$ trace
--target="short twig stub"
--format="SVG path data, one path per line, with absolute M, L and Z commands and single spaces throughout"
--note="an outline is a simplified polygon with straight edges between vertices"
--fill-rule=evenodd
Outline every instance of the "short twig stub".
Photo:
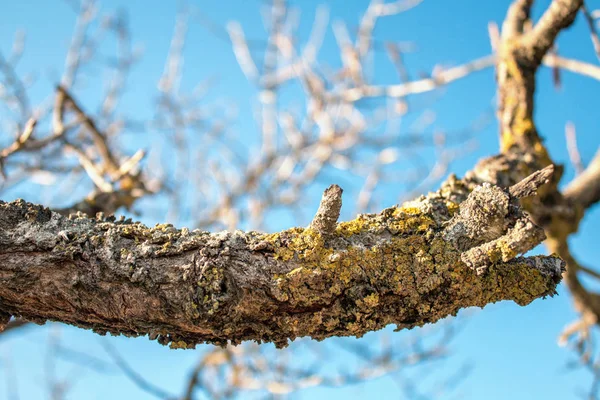
M 337 185 L 333 184 L 324 191 L 319 207 L 309 227 L 310 228 L 318 232 L 325 237 L 332 235 L 335 231 L 338 219 L 339 219 L 342 202 L 342 194 L 343 190 Z

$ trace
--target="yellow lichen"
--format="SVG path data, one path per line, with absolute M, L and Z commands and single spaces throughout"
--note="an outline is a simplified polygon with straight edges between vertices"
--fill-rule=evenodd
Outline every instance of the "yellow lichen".
M 373 294 L 366 296 L 363 300 L 364 304 L 368 307 L 372 308 L 376 307 L 379 303 L 379 296 L 377 293 L 373 293 Z
M 363 232 L 365 228 L 366 221 L 360 216 L 355 219 L 350 221 L 344 222 L 339 223 L 336 228 L 336 234 L 341 235 L 347 237 Z
M 414 215 L 418 215 L 422 214 L 422 212 L 419 208 L 415 207 L 398 207 L 394 210 L 393 215 L 397 217 L 401 217 L 403 213 L 404 214 Z
M 458 212 L 460 208 L 458 204 L 453 202 L 449 200 L 448 199 L 445 203 L 446 206 L 448 211 L 449 215 L 452 216 L 457 212 Z
M 291 276 L 302 271 L 303 269 L 303 267 L 299 267 L 293 270 L 286 274 L 289 276 Z

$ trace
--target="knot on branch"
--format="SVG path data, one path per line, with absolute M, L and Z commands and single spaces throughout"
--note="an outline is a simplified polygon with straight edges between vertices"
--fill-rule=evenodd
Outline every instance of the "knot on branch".
M 328 187 L 324 192 L 318 209 L 309 227 L 309 228 L 319 232 L 322 236 L 326 238 L 332 235 L 335 231 L 340 214 L 342 203 L 342 194 L 343 190 L 337 185 L 334 184 Z
M 552 165 L 532 174 L 506 190 L 489 183 L 484 183 L 473 190 L 465 201 L 461 203 L 459 212 L 448 224 L 443 233 L 445 239 L 452 243 L 461 253 L 461 260 L 479 274 L 483 273 L 489 265 L 500 261 L 507 262 L 519 255 L 530 250 L 546 238 L 542 228 L 538 227 L 522 209 L 518 203 L 518 199 L 536 194 L 537 189 L 551 178 L 554 169 Z

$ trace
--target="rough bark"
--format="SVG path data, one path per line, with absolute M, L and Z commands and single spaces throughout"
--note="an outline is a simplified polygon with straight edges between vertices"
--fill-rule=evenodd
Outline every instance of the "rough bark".
M 334 336 L 359 336 L 395 323 L 399 329 L 420 326 L 457 313 L 460 309 L 510 299 L 523 306 L 537 298 L 554 294 L 564 263 L 556 257 L 513 258 L 519 253 L 527 251 L 544 237 L 517 205 L 510 191 L 489 184 L 477 186 L 476 175 L 462 181 L 451 177 L 439 191 L 377 214 L 361 215 L 353 221 L 331 224 L 330 216 L 339 212 L 341 189 L 333 187 L 326 193 L 319 212 L 309 228 L 295 228 L 273 234 L 253 232 L 209 233 L 158 225 L 152 228 L 128 220 L 92 219 L 82 215 L 67 218 L 44 207 L 21 201 L 0 204 L 0 311 L 7 322 L 10 315 L 42 323 L 48 320 L 65 322 L 101 333 L 144 335 L 175 347 L 192 347 L 203 342 L 222 344 L 253 340 L 285 346 L 290 339 L 306 336 L 319 340 Z M 513 233 L 522 224 L 529 224 L 535 239 L 514 247 Z M 469 251 L 478 253 L 474 259 L 463 258 Z

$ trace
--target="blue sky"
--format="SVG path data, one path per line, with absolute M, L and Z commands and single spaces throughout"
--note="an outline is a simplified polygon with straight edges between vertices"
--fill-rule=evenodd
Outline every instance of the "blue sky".
M 439 368 L 440 378 L 450 376 L 466 361 L 473 366 L 471 373 L 454 394 L 463 399 L 491 399 L 574 398 L 588 387 L 590 377 L 583 371 L 568 371 L 566 367 L 572 356 L 569 350 L 556 346 L 556 339 L 564 326 L 576 318 L 567 289 L 561 285 L 558 296 L 521 307 L 511 303 L 494 304 L 459 317 L 460 332 L 450 346 L 453 356 Z M 407 56 L 406 61 L 412 71 L 430 71 L 435 64 L 454 65 L 488 54 L 490 49 L 486 26 L 490 20 L 501 24 L 509 1 L 454 0 L 424 0 L 423 4 L 405 14 L 381 21 L 374 34 L 380 39 L 415 42 L 419 50 Z M 27 31 L 26 53 L 18 68 L 21 73 L 35 72 L 39 81 L 32 90 L 33 98 L 39 102 L 50 93 L 60 71 L 73 27 L 74 15 L 65 2 L 34 0 L 0 1 L 0 51 L 8 53 L 15 31 Z M 564 72 L 562 89 L 556 90 L 552 85 L 550 71 L 542 70 L 538 76 L 536 121 L 554 160 L 566 165 L 565 183 L 574 175 L 565 146 L 564 127 L 567 120 L 577 125 L 579 146 L 584 162 L 589 161 L 597 150 L 600 115 L 597 110 L 600 83 Z M 142 117 L 152 111 L 156 84 L 162 72 L 178 8 L 176 2 L 140 0 L 104 0 L 101 5 L 103 10 L 125 10 L 129 16 L 134 41 L 143 47 L 144 54 L 128 83 L 130 90 L 121 107 Z M 256 91 L 241 73 L 228 43 L 213 35 L 202 25 L 192 21 L 185 51 L 186 60 L 182 87 L 192 86 L 208 78 L 217 79 L 205 101 L 235 102 L 239 110 L 234 129 L 240 137 L 251 137 L 257 133 L 251 109 L 256 105 Z M 0 399 L 7 395 L 8 381 L 17 384 L 22 399 L 47 398 L 44 386 L 43 360 L 52 326 L 30 328 L 22 335 L 7 335 L 0 338 L 0 369 L 15 368 L 15 378 L 0 379 Z M 178 392 L 183 385 L 187 368 L 193 364 L 202 348 L 195 351 L 172 351 L 146 339 L 112 338 L 112 342 L 140 372 L 160 386 Z M 437 116 L 435 127 L 451 130 L 463 127 L 494 105 L 494 72 L 490 69 L 447 87 L 433 106 Z M 259 0 L 206 1 L 188 2 L 222 27 L 229 20 L 240 21 L 248 37 L 263 37 Z M 72 398 L 147 398 L 144 393 L 119 374 L 101 376 L 85 372 L 72 391 Z M 301 9 L 299 37 L 305 41 L 317 6 L 325 3 L 330 9 L 331 20 L 342 19 L 352 26 L 367 6 L 367 1 L 328 0 L 296 0 L 291 3 Z M 397 387 L 392 378 L 381 378 L 360 386 L 337 389 L 316 388 L 301 392 L 298 397 L 338 399 L 378 395 L 382 398 L 398 398 Z M 596 235 L 600 225 L 598 208 L 589 212 L 571 243 L 573 252 L 584 265 L 594 266 L 600 255 Z M 579 17 L 574 27 L 561 35 L 558 44 L 561 54 L 597 64 L 584 20 Z M 478 149 L 453 164 L 452 171 L 461 175 L 480 158 L 498 152 L 497 127 L 494 121 L 478 135 Z M 76 349 L 106 358 L 92 333 L 69 328 L 60 328 L 66 344 Z M 333 36 L 329 30 L 319 58 L 338 66 L 337 49 Z M 390 65 L 377 61 L 376 82 L 394 82 L 397 76 Z M 35 199 L 35 187 L 23 186 L 11 191 L 5 200 L 20 197 Z M 94 82 L 89 82 L 90 90 L 79 90 L 78 97 L 91 108 L 96 107 Z M 396 191 L 383 189 L 380 203 L 388 207 L 396 202 Z M 319 184 L 306 202 L 316 206 L 324 184 Z M 58 374 L 72 373 L 72 366 L 60 364 Z M 536 15 L 550 2 L 538 0 Z M 283 217 L 272 229 L 288 228 Z M 368 335 L 364 340 L 374 340 L 377 335 Z M 339 353 L 341 363 L 346 355 Z M 347 219 L 351 210 L 344 210 Z M 346 196 L 354 194 L 351 187 Z M 407 333 L 397 333 L 399 339 Z

